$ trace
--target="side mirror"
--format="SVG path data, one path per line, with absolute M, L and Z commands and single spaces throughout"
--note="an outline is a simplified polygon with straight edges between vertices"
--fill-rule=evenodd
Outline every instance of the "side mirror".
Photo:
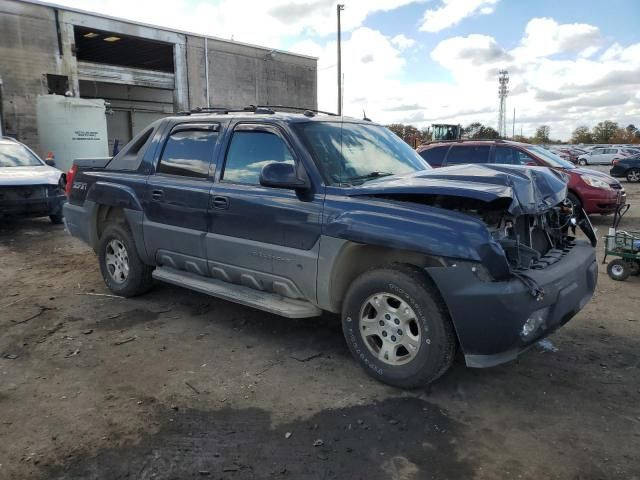
M 298 178 L 295 167 L 293 164 L 281 162 L 271 162 L 263 167 L 260 174 L 260 184 L 263 186 L 276 188 L 291 189 L 296 190 L 309 188 L 308 181 Z
M 53 159 L 45 159 L 45 164 L 52 167 L 55 167 L 55 160 Z
M 528 166 L 537 166 L 537 163 L 536 163 L 532 161 L 529 161 L 525 164 Z

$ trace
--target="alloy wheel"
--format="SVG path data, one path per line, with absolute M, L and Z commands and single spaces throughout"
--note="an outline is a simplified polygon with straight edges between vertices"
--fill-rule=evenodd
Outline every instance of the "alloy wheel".
M 384 363 L 395 366 L 408 363 L 416 356 L 421 346 L 422 331 L 414 311 L 405 301 L 390 293 L 382 292 L 370 296 L 363 304 L 360 310 L 360 333 L 365 344 L 371 353 Z
M 125 282 L 129 274 L 129 268 L 130 270 L 128 254 L 123 242 L 117 239 L 113 239 L 107 244 L 105 257 L 105 261 L 109 275 L 116 283 L 121 284 Z

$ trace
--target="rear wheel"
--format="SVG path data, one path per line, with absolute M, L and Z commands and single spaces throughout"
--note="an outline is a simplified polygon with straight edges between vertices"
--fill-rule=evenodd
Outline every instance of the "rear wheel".
M 412 388 L 424 386 L 440 377 L 451 366 L 456 348 L 456 340 L 453 328 L 445 307 L 437 292 L 424 273 L 415 267 L 398 265 L 393 267 L 374 270 L 364 273 L 351 284 L 344 301 L 342 320 L 344 334 L 351 352 L 368 374 L 384 383 L 403 388 Z
M 610 278 L 617 281 L 623 281 L 627 279 L 631 273 L 631 270 L 627 262 L 621 259 L 615 259 L 608 263 L 607 268 L 607 272 Z
M 114 294 L 129 297 L 139 295 L 148 291 L 152 283 L 152 275 L 153 268 L 143 263 L 138 255 L 133 237 L 127 225 L 123 223 L 112 223 L 106 227 L 100 240 L 98 253 L 101 272 L 106 285 Z
M 627 181 L 632 182 L 640 182 L 640 169 L 633 168 L 629 170 L 628 170 L 626 174 L 626 177 Z

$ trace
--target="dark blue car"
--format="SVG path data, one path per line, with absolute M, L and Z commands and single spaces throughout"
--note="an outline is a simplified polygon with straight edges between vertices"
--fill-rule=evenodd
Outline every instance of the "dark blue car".
M 371 122 L 306 112 L 302 114 L 279 113 L 265 107 L 246 110 L 182 115 L 159 120 L 140 133 L 112 159 L 76 161 L 68 176 L 69 201 L 64 208 L 67 229 L 95 249 L 106 285 L 117 295 L 134 296 L 149 290 L 153 278 L 288 317 L 313 317 L 327 311 L 342 314 L 343 331 L 351 352 L 369 374 L 386 383 L 402 387 L 418 387 L 436 379 L 450 367 L 456 351 L 461 350 L 468 366 L 486 367 L 514 359 L 522 351 L 572 318 L 590 299 L 596 286 L 595 235 L 585 214 L 566 203 L 566 177 L 545 168 L 498 165 L 461 165 L 435 170 L 391 131 Z M 579 226 L 591 241 L 577 240 L 573 234 Z
M 635 156 L 618 159 L 613 161 L 613 165 L 609 172 L 612 177 L 624 177 L 630 182 L 640 182 L 640 155 L 635 155 Z

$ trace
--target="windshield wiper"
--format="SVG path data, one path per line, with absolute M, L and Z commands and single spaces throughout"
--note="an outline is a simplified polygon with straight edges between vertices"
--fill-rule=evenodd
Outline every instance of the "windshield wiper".
M 348 182 L 362 180 L 366 181 L 377 178 L 394 175 L 393 173 L 376 171 L 373 171 L 365 175 L 349 177 L 343 180 L 344 182 Z

